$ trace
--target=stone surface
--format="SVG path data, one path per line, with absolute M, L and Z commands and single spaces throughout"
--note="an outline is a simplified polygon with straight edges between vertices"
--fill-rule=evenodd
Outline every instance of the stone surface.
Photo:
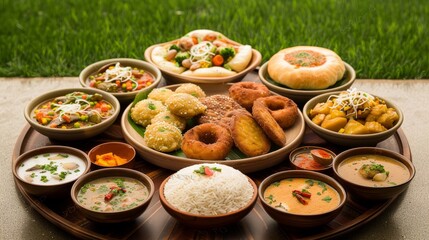
M 426 239 L 429 234 L 429 222 L 425 220 L 429 214 L 427 203 L 429 192 L 428 184 L 429 180 L 429 162 L 427 158 L 429 143 L 429 97 L 429 80 L 357 80 L 353 86 L 357 88 L 394 101 L 403 111 L 405 118 L 402 126 L 410 145 L 417 174 L 407 191 L 403 194 L 385 211 L 380 215 L 360 228 L 344 235 L 340 239 Z M 0 129 L 2 136 L 0 158 L 2 166 L 0 170 L 1 185 L 0 204 L 1 221 L 0 228 L 0 239 L 71 239 L 70 235 L 46 220 L 26 203 L 16 189 L 11 168 L 12 152 L 18 136 L 26 123 L 23 114 L 25 105 L 33 98 L 48 90 L 71 87 L 80 87 L 77 77 L 68 78 L 32 78 L 28 79 L 12 78 L 0 78 L 1 104 L 0 113 L 1 117 L 0 124 Z

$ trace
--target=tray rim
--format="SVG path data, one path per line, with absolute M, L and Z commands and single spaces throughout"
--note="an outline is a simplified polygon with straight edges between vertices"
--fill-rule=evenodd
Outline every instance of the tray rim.
M 90 239 L 109 239 L 109 237 L 79 226 L 56 213 L 51 209 L 44 206 L 36 197 L 32 196 L 25 192 L 18 182 L 14 179 L 16 187 L 20 192 L 24 198 L 30 205 L 34 209 L 46 219 L 56 226 L 68 233 L 79 238 Z M 397 196 L 382 203 L 378 204 L 366 211 L 370 213 L 361 219 L 362 215 L 361 215 L 348 223 L 337 228 L 321 233 L 316 234 L 310 238 L 330 238 L 339 236 L 352 231 L 364 225 L 379 215 L 395 201 L 399 197 Z M 32 128 L 27 122 L 18 137 L 13 149 L 11 166 L 21 153 L 24 153 L 20 151 L 25 147 L 23 144 L 28 135 L 33 131 L 38 132 Z M 402 128 L 399 128 L 394 134 L 393 136 L 398 144 L 399 149 L 399 153 L 403 155 L 412 161 L 412 154 L 409 145 L 409 143 Z M 153 207 L 160 204 L 159 199 L 150 207 Z M 262 208 L 261 203 L 257 201 L 257 205 Z M 252 210 L 255 210 L 255 206 Z

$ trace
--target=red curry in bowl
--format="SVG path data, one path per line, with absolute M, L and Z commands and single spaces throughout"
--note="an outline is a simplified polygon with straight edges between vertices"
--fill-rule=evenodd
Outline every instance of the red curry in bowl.
M 302 146 L 304 147 L 297 148 L 291 152 L 289 157 L 291 163 L 295 169 L 305 170 L 318 171 L 326 171 L 332 167 L 332 162 L 336 155 L 335 153 L 328 149 L 320 147 L 314 146 Z

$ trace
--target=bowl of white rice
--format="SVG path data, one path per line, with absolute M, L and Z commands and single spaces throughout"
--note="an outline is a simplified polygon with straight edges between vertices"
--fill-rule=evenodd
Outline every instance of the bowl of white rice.
M 160 187 L 159 193 L 161 203 L 167 212 L 179 222 L 189 226 L 200 228 L 209 228 L 223 226 L 237 222 L 247 215 L 252 209 L 256 202 L 257 198 L 257 187 L 254 181 L 239 171 L 229 166 L 215 163 L 206 163 L 202 164 L 198 164 L 183 168 L 170 176 L 163 181 Z

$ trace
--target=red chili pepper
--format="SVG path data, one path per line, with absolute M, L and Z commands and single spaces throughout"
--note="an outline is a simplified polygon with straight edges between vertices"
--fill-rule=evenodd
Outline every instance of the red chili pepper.
M 117 195 L 119 191 L 122 191 L 124 194 L 126 191 L 126 189 L 114 186 L 109 189 L 111 189 L 109 193 L 106 194 L 104 198 L 106 202 L 107 201 L 110 201 L 113 197 Z
M 111 192 L 110 192 L 106 194 L 104 198 L 105 200 L 106 201 L 110 201 L 113 197 L 113 193 Z
M 308 204 L 306 200 L 300 195 L 298 194 L 294 194 L 294 196 L 298 199 L 301 204 L 306 205 Z
M 213 174 L 213 172 L 209 167 L 205 167 L 204 169 L 205 175 L 210 176 L 214 175 Z
M 307 198 L 311 198 L 311 193 L 309 192 L 305 192 L 297 190 L 294 190 L 293 193 L 301 195 L 303 197 Z

